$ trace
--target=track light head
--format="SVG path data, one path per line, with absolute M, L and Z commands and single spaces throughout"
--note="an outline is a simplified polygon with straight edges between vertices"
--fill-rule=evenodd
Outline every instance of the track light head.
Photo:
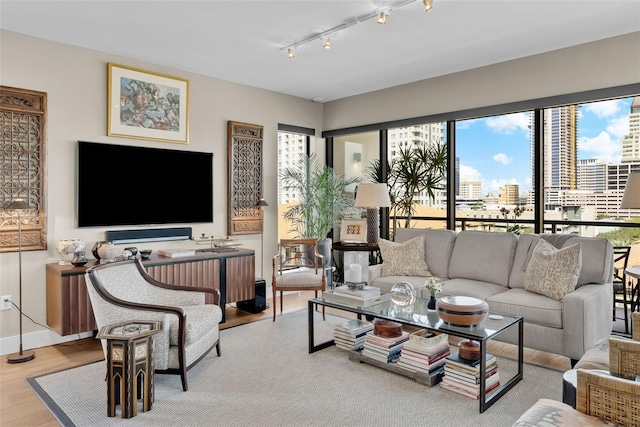
M 423 0 L 423 3 L 425 7 L 425 11 L 428 12 L 432 10 L 433 2 L 433 0 Z
M 331 47 L 331 39 L 328 37 L 324 37 L 323 40 L 323 47 L 326 49 L 330 49 Z
M 378 16 L 377 21 L 378 24 L 385 24 L 388 13 L 384 11 L 381 11 Z
M 288 54 L 288 58 L 290 59 L 295 58 L 295 48 L 291 47 L 290 46 L 287 50 Z

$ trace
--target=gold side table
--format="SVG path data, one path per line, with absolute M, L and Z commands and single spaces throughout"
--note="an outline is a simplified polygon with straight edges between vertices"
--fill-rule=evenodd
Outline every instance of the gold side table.
M 139 321 L 133 320 L 105 326 L 97 333 L 97 338 L 107 340 L 107 387 L 108 401 L 107 416 L 116 417 L 116 405 L 121 404 L 121 418 L 131 418 L 137 415 L 138 399 L 142 399 L 142 412 L 151 410 L 154 398 L 154 363 L 153 356 L 154 350 L 153 335 L 159 332 L 163 322 Z

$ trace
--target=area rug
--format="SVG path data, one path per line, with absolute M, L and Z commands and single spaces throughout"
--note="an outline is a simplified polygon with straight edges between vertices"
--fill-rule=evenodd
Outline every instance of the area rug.
M 217 357 L 214 351 L 188 373 L 189 390 L 183 393 L 179 376 L 155 375 L 155 401 L 152 410 L 127 420 L 107 417 L 106 401 L 105 362 L 99 362 L 55 373 L 26 379 L 63 426 L 146 426 L 169 425 L 200 426 L 405 426 L 511 426 L 515 420 L 541 397 L 561 400 L 562 372 L 525 364 L 524 379 L 483 414 L 479 413 L 479 402 L 442 389 L 418 384 L 413 380 L 364 363 L 349 361 L 346 351 L 333 347 L 308 355 L 307 326 L 307 311 L 278 316 L 277 321 L 265 320 L 221 331 L 222 357 Z M 343 318 L 328 315 L 325 322 L 316 311 L 316 344 L 330 339 L 334 325 L 343 322 Z M 499 373 L 505 377 L 516 371 L 516 363 L 511 359 L 499 358 Z

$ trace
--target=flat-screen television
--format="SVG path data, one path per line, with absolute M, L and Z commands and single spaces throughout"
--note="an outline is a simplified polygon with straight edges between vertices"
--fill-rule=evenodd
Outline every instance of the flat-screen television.
M 213 153 L 152 148 L 78 141 L 77 176 L 77 201 L 78 227 L 204 223 L 213 221 Z

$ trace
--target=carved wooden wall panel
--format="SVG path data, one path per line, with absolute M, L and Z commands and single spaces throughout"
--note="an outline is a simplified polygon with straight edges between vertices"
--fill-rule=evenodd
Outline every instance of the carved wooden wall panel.
M 256 204 L 262 195 L 262 158 L 263 126 L 229 121 L 228 126 L 228 235 L 255 234 L 263 233 L 263 211 Z
M 0 86 L 0 252 L 12 252 L 18 250 L 18 219 L 14 212 L 4 210 L 15 198 L 22 198 L 34 208 L 21 216 L 22 250 L 42 250 L 47 248 L 46 215 L 46 199 L 45 142 L 46 108 L 47 98 L 45 93 L 22 89 Z

